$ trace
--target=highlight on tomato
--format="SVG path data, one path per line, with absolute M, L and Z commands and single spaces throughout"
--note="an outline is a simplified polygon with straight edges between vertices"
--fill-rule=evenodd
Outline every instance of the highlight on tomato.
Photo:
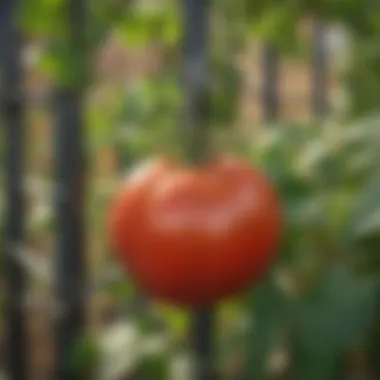
M 186 307 L 203 307 L 237 294 L 258 281 L 275 259 L 275 253 L 281 231 L 281 216 L 279 203 L 272 185 L 261 172 L 242 159 L 225 155 L 198 166 L 188 166 L 177 163 L 169 158 L 155 157 L 133 168 L 110 205 L 108 227 L 110 242 L 119 262 L 142 291 L 154 298 Z

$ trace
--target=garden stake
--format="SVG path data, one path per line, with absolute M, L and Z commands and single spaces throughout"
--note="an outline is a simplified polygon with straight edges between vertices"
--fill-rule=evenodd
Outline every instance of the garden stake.
M 4 224 L 3 258 L 5 282 L 5 303 L 6 325 L 5 329 L 6 375 L 9 380 L 24 380 L 27 376 L 27 356 L 25 316 L 23 312 L 26 289 L 26 276 L 22 266 L 16 258 L 15 251 L 22 241 L 24 236 L 25 221 L 24 214 L 24 195 L 22 190 L 24 170 L 24 144 L 25 140 L 24 107 L 22 99 L 21 37 L 15 26 L 15 11 L 18 1 L 10 0 L 2 0 L 0 8 L 0 24 L 2 84 L 1 100 L 2 104 L 5 145 L 4 143 L 5 183 L 5 196 L 4 203 L 5 207 Z
M 207 128 L 209 113 L 207 71 L 207 50 L 209 19 L 209 0 L 184 0 L 183 15 L 184 34 L 183 47 L 184 116 L 185 124 L 184 137 L 184 144 L 188 159 L 194 163 L 199 163 L 206 159 L 208 154 L 207 137 Z M 195 363 L 194 374 L 195 380 L 213 380 L 212 352 L 213 310 L 210 306 L 202 310 L 195 311 L 190 331 L 190 340 L 194 354 Z
M 85 172 L 84 168 L 83 107 L 83 98 L 82 77 L 78 75 L 66 82 L 61 78 L 55 93 L 55 113 L 56 117 L 55 136 L 55 157 L 56 163 L 55 172 L 57 184 L 55 202 L 56 224 L 57 230 L 54 275 L 56 283 L 56 295 L 60 308 L 56 323 L 57 360 L 54 377 L 58 380 L 77 379 L 81 378 L 73 364 L 71 358 L 84 326 L 84 291 L 85 287 L 84 254 L 84 186 Z M 84 31 L 85 1 L 81 0 L 66 0 L 65 18 L 69 37 L 67 43 L 72 57 L 78 58 L 75 69 L 80 69 L 80 65 L 84 65 L 85 35 Z M 70 59 L 69 64 L 74 64 Z

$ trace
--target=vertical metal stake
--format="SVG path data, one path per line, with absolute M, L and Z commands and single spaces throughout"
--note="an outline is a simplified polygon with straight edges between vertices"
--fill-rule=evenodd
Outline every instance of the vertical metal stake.
M 21 37 L 15 26 L 15 9 L 18 1 L 3 0 L 0 7 L 0 36 L 1 42 L 0 47 L 2 70 L 1 82 L 2 87 L 1 96 L 5 142 L 4 147 L 5 153 L 4 157 L 5 173 L 5 197 L 4 236 L 3 247 L 5 294 L 5 309 L 6 321 L 5 332 L 6 374 L 10 380 L 24 380 L 27 376 L 27 342 L 26 321 L 24 313 L 24 298 L 26 291 L 26 276 L 13 251 L 23 241 L 25 223 L 24 218 L 24 197 L 23 190 L 24 160 L 25 127 L 24 122 L 24 110 L 22 98 Z
M 184 112 L 185 116 L 184 131 L 184 146 L 188 159 L 195 163 L 200 162 L 206 159 L 208 154 L 207 133 L 209 117 L 209 113 L 208 74 L 207 70 L 208 60 L 207 52 L 208 46 L 208 30 L 209 0 L 184 0 L 183 15 L 184 32 L 183 47 L 183 73 L 184 95 Z
M 194 351 L 194 357 L 196 365 L 194 369 L 194 376 L 196 380 L 214 380 L 215 376 L 213 362 L 212 332 L 214 327 L 214 312 L 210 307 L 202 310 L 198 310 L 193 317 L 191 329 L 191 337 L 190 341 Z
M 276 120 L 278 116 L 279 107 L 278 86 L 278 55 L 275 46 L 269 44 L 265 44 L 262 48 L 262 95 L 262 102 L 263 118 L 264 122 L 272 122 Z
M 61 307 L 56 322 L 57 361 L 55 370 L 54 379 L 61 380 L 72 380 L 82 378 L 72 365 L 71 356 L 84 327 L 85 278 L 84 237 L 84 209 L 85 167 L 83 107 L 83 89 L 81 83 L 60 83 L 56 90 L 55 97 L 55 106 L 56 124 L 55 128 L 56 188 L 55 210 L 57 235 L 56 239 L 55 266 L 56 296 Z M 85 12 L 84 5 L 84 0 L 66 0 L 68 21 L 67 26 L 69 33 L 68 49 L 80 59 L 84 59 L 85 44 L 84 21 Z M 84 61 L 77 64 L 84 64 Z
M 187 158 L 195 164 L 207 159 L 208 152 L 207 130 L 209 117 L 209 111 L 207 57 L 209 16 L 209 0 L 183 0 L 183 21 L 184 29 L 183 54 L 184 111 L 185 115 L 184 146 L 187 153 Z M 190 340 L 194 351 L 195 365 L 195 380 L 213 380 L 212 353 L 213 311 L 211 307 L 206 309 L 195 311 L 190 333 Z

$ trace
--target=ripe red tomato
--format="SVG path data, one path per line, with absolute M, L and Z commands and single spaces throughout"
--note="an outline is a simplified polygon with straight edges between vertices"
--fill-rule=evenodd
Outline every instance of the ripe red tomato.
M 198 167 L 185 167 L 164 158 L 155 158 L 134 169 L 111 204 L 108 228 L 111 243 L 121 264 L 141 289 L 152 297 L 184 306 L 195 307 L 207 305 L 246 289 L 250 284 L 257 282 L 273 261 L 280 233 L 281 222 L 279 204 L 271 185 L 260 172 L 241 159 L 225 156 Z

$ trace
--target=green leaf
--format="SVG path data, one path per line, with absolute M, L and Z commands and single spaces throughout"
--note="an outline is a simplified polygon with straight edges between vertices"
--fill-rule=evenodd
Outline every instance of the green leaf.
M 155 5 L 151 4 L 147 6 L 138 3 L 130 9 L 124 20 L 117 24 L 116 33 L 121 40 L 129 46 L 139 46 L 157 41 L 166 45 L 171 46 L 177 43 L 179 39 L 181 30 L 180 18 L 177 11 L 175 4 L 166 2 L 165 4 L 161 4 Z
M 118 279 L 118 280 L 108 283 L 105 287 L 104 291 L 105 291 L 111 294 L 116 300 L 120 302 L 124 302 L 129 299 L 131 299 L 132 296 L 134 292 L 134 288 L 130 281 L 123 279 L 122 280 Z
M 83 334 L 77 341 L 75 345 L 74 349 L 70 358 L 70 365 L 76 373 L 81 374 L 87 376 L 94 374 L 93 371 L 99 357 L 99 348 L 94 338 L 88 334 Z
M 347 268 L 343 267 L 330 268 L 325 275 L 321 276 L 315 285 L 299 300 L 295 309 L 292 331 L 292 345 L 293 375 L 295 379 L 326 380 L 336 380 L 340 356 L 347 350 L 360 342 L 368 331 L 374 320 L 376 289 L 376 283 L 374 279 L 360 277 Z
M 136 371 L 139 378 L 145 379 L 166 380 L 169 378 L 170 371 L 169 361 L 167 355 L 161 355 L 152 355 L 148 357 L 142 359 Z
M 157 311 L 162 317 L 162 319 L 166 321 L 168 326 L 172 332 L 173 336 L 182 337 L 186 335 L 190 320 L 191 317 L 190 314 L 183 310 L 173 307 L 166 305 L 158 304 L 160 305 L 156 305 Z
M 23 0 L 20 5 L 18 16 L 18 24 L 31 35 L 40 36 L 53 36 L 61 35 L 65 30 L 62 16 L 64 1 L 60 0 L 36 0 L 32 2 L 27 0 Z
M 269 356 L 275 346 L 278 342 L 278 339 L 288 321 L 290 304 L 278 287 L 272 277 L 268 277 L 265 281 L 252 291 L 247 300 L 246 309 L 249 314 L 251 330 L 249 334 L 246 338 L 246 345 L 245 350 L 246 354 L 244 367 L 241 379 L 244 380 L 258 379 L 256 380 L 267 379 L 267 367 Z
M 72 87 L 79 87 L 89 82 L 91 71 L 87 66 L 86 63 L 85 51 L 81 51 L 74 49 L 68 41 L 61 40 L 59 41 L 54 41 L 50 48 L 46 53 L 42 55 L 38 66 L 45 72 L 52 77 L 62 85 Z
M 356 242 L 366 237 L 369 233 L 378 232 L 378 219 L 374 217 L 380 209 L 380 199 L 379 195 L 380 187 L 380 167 L 367 182 L 367 183 L 363 188 L 354 206 L 350 217 L 344 227 L 342 235 L 342 241 L 344 246 L 348 248 Z
M 274 4 L 272 1 L 272 4 L 268 4 L 260 15 L 260 17 L 256 17 L 251 21 L 252 25 L 252 31 L 261 37 L 266 41 L 274 43 L 277 47 L 289 49 L 295 46 L 296 39 L 295 32 L 295 27 L 298 14 L 297 3 L 293 2 L 285 7 L 281 4 Z

